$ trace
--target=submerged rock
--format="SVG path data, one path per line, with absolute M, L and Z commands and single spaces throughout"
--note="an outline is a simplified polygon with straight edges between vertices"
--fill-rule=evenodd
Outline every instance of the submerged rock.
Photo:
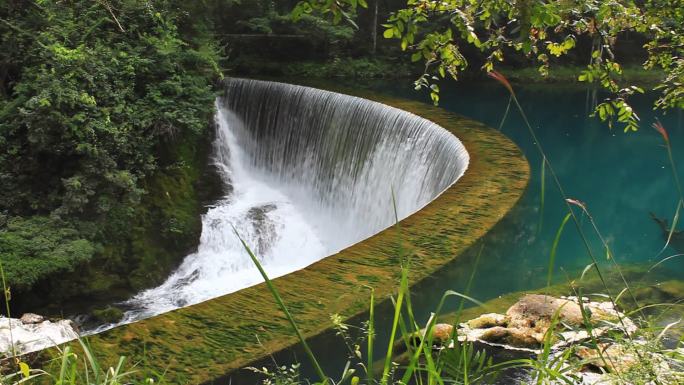
M 623 345 L 602 343 L 597 345 L 598 349 L 583 346 L 578 348 L 575 354 L 587 364 L 607 372 L 617 372 L 622 373 L 631 368 L 638 363 L 638 359 L 634 356 L 633 351 L 629 351 Z
M 672 303 L 679 300 L 684 297 L 684 281 L 678 280 L 669 280 L 652 285 L 643 287 L 639 287 L 633 290 L 636 299 L 643 303 L 643 302 L 650 303 Z
M 682 384 L 683 378 L 680 369 L 673 369 L 669 362 L 667 354 L 662 351 L 654 351 L 647 348 L 648 342 L 642 338 L 631 341 L 615 341 L 597 344 L 596 348 L 580 346 L 574 350 L 574 356 L 563 363 L 563 369 L 567 369 L 568 376 L 576 380 L 576 383 L 584 385 L 611 385 L 616 384 L 637 385 L 667 385 Z M 564 352 L 557 352 L 554 356 L 558 357 Z
M 25 314 L 21 319 L 9 318 L 0 316 L 0 352 L 4 355 L 15 354 L 23 354 L 37 351 L 75 339 L 79 336 L 71 320 L 61 320 L 54 322 L 49 321 L 38 315 L 34 314 Z

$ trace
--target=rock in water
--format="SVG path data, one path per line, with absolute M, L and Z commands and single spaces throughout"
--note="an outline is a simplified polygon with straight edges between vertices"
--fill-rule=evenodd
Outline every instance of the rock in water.
M 0 353 L 7 355 L 14 353 L 19 354 L 23 354 L 37 351 L 78 338 L 79 337 L 71 320 L 61 320 L 54 322 L 47 320 L 40 316 L 30 313 L 28 317 L 20 319 L 0 317 Z M 37 322 L 39 318 L 43 318 L 43 321 Z
M 45 317 L 42 316 L 37 314 L 31 313 L 26 313 L 22 315 L 20 319 L 23 324 L 36 324 L 41 323 L 45 321 Z

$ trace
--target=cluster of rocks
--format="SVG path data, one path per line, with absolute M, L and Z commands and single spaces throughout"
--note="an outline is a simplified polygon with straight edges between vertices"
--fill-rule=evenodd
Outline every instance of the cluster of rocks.
M 53 322 L 39 315 L 31 313 L 26 313 L 19 319 L 0 316 L 0 353 L 4 356 L 11 354 L 23 354 L 38 351 L 56 345 L 73 340 L 79 337 L 76 327 L 72 321 L 68 320 L 60 320 Z
M 609 302 L 593 302 L 584 297 L 581 301 L 575 297 L 564 297 L 558 298 L 534 294 L 525 296 L 507 310 L 505 315 L 493 313 L 482 315 L 463 324 L 459 331 L 459 340 L 477 341 L 500 346 L 510 349 L 527 350 L 538 354 L 551 326 L 555 324 L 554 333 L 548 337 L 553 341 L 552 349 L 557 350 L 565 346 L 588 339 L 590 335 L 585 326 L 587 322 L 592 325 L 593 336 L 598 337 L 611 330 L 619 330 L 629 336 L 637 330 L 636 325 Z
M 581 384 L 602 385 L 612 383 L 611 373 L 622 373 L 632 368 L 640 362 L 634 347 L 627 348 L 625 344 L 613 342 L 600 342 L 594 349 L 580 344 L 592 338 L 598 341 L 608 341 L 612 339 L 602 339 L 608 332 L 621 334 L 626 337 L 632 336 L 637 331 L 637 327 L 632 320 L 615 308 L 611 302 L 594 302 L 586 298 L 568 297 L 555 298 L 550 296 L 533 294 L 524 296 L 507 310 L 505 314 L 491 313 L 485 314 L 460 324 L 455 333 L 451 324 L 436 324 L 433 330 L 433 339 L 435 343 L 444 347 L 453 347 L 452 337 L 456 336 L 458 340 L 482 344 L 511 351 L 519 351 L 531 354 L 541 354 L 546 341 L 551 341 L 551 352 L 555 355 L 567 354 L 568 349 L 572 349 L 572 361 L 582 363 L 573 369 L 572 376 Z M 657 355 L 644 353 L 649 355 L 646 359 L 656 363 L 656 370 L 665 373 L 670 371 L 666 361 Z M 641 344 L 647 343 L 634 338 L 632 343 Z M 591 325 L 591 335 L 586 325 Z

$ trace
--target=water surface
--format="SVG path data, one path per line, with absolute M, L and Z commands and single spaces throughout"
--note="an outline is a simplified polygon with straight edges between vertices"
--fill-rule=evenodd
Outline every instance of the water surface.
M 665 242 L 662 230 L 651 217 L 650 213 L 672 220 L 677 203 L 677 193 L 661 136 L 650 127 L 657 117 L 669 130 L 676 162 L 684 168 L 684 131 L 681 112 L 674 111 L 664 115 L 651 111 L 652 95 L 635 98 L 632 103 L 642 119 L 642 127 L 639 131 L 624 133 L 620 127 L 611 129 L 589 115 L 591 111 L 587 106 L 592 93 L 583 87 L 556 85 L 516 86 L 519 99 L 568 196 L 584 202 L 615 257 L 622 264 L 652 264 L 664 257 L 675 254 L 676 250 L 668 248 L 660 254 Z M 541 212 L 541 158 L 517 110 L 512 106 L 501 130 L 521 148 L 530 163 L 532 173 L 528 190 L 505 220 L 486 237 L 473 293 L 477 298 L 487 299 L 509 292 L 543 287 L 547 281 L 548 262 L 553 240 L 567 210 L 547 170 L 545 180 L 545 204 Z M 500 126 L 508 100 L 507 91 L 492 80 L 479 82 L 443 85 L 440 104 L 443 108 L 476 119 L 496 128 Z M 557 253 L 554 276 L 555 283 L 573 277 L 591 261 L 576 228 L 570 221 L 562 234 Z M 381 84 L 377 89 L 386 93 L 425 101 L 425 97 L 404 84 Z M 582 225 L 595 255 L 604 262 L 607 255 L 585 217 Z M 449 278 L 450 270 L 460 278 L 464 267 L 456 263 L 439 278 L 445 280 L 431 289 L 450 288 L 458 284 Z M 684 260 L 675 258 L 663 265 L 675 277 L 683 277 Z

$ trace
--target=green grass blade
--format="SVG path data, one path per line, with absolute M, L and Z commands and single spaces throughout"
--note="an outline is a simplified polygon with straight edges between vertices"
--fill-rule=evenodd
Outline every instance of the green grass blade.
M 367 343 L 367 362 L 366 375 L 369 383 L 373 383 L 373 358 L 374 336 L 375 332 L 374 327 L 374 289 L 371 287 L 369 317 Z
M 465 289 L 464 294 L 469 297 L 470 291 L 472 287 L 482 254 L 484 249 L 485 244 L 483 241 L 476 257 L 475 262 Z M 454 322 L 456 325 L 460 320 L 460 316 L 465 306 L 466 298 L 461 298 L 459 306 L 456 313 L 456 318 Z M 452 336 L 453 337 L 456 330 L 454 327 L 453 331 Z
M 391 363 L 394 344 L 395 339 L 404 296 L 404 292 L 401 288 L 407 280 L 407 268 L 402 268 L 401 283 L 399 293 L 397 299 L 391 331 L 387 352 L 385 358 L 381 380 L 381 385 L 386 385 L 388 380 Z
M 399 315 L 398 326 L 400 333 L 402 339 L 404 343 L 404 345 L 408 352 L 412 352 L 415 347 L 414 347 L 412 343 L 411 332 L 406 325 L 406 320 L 405 322 L 404 317 L 400 311 Z M 392 296 L 391 299 L 393 306 L 396 306 L 397 302 Z
M 78 340 L 84 352 L 84 354 L 91 369 L 93 371 L 95 383 L 100 383 L 100 377 L 101 369 L 97 361 L 92 353 L 90 346 L 86 340 L 79 338 Z M 87 366 L 86 369 L 87 371 Z
M 460 297 L 468 300 L 480 306 L 484 306 L 484 304 L 477 300 L 469 296 L 452 290 L 448 290 L 443 295 L 439 302 L 434 314 L 430 319 L 425 329 L 425 334 L 421 340 L 418 348 L 414 353 L 411 359 L 402 379 L 402 383 L 407 384 L 418 361 L 418 359 L 425 346 L 430 347 L 432 346 L 433 339 L 432 330 L 436 321 L 447 298 L 454 296 Z
M 681 183 L 679 179 L 679 174 L 677 170 L 672 151 L 671 145 L 669 141 L 666 141 L 666 146 L 669 160 L 674 180 L 680 196 L 680 201 L 684 202 L 684 191 Z
M 503 126 L 506 120 L 509 113 L 512 102 L 512 96 L 509 96 L 509 98 L 505 112 L 502 118 L 498 127 L 498 131 L 502 131 Z
M 623 288 L 618 294 L 615 298 L 615 302 L 618 303 L 619 303 L 620 300 L 623 294 L 624 295 L 627 291 L 628 290 L 627 288 Z
M 463 384 L 465 385 L 469 385 L 468 366 L 469 365 L 468 360 L 468 355 L 465 351 L 467 348 L 465 344 L 460 346 L 464 349 L 464 352 L 462 355 L 463 359 Z
M 555 235 L 550 255 L 549 262 L 547 280 L 547 287 L 551 286 L 551 282 L 553 277 L 553 273 L 555 265 L 555 261 L 557 252 L 557 249 L 560 239 L 562 233 L 566 224 L 571 217 L 572 216 L 568 212 L 562 221 L 560 226 Z
M 69 358 L 69 357 L 71 353 L 71 348 L 68 346 L 66 346 L 62 354 L 62 357 L 60 370 L 58 384 L 64 384 L 65 379 L 67 374 L 66 371 L 68 370 Z
M 401 285 L 403 285 L 402 289 L 404 293 L 405 303 L 406 312 L 408 316 L 409 326 L 410 324 L 409 332 L 419 331 L 420 328 L 413 313 L 413 309 L 411 301 L 411 295 L 410 288 L 408 284 L 408 280 Z
M 543 220 L 545 204 L 545 184 L 546 165 L 547 161 L 545 155 L 542 158 L 541 175 L 541 179 L 540 202 L 539 219 L 537 231 L 538 235 L 541 231 L 543 226 Z
M 650 267 L 647 272 L 650 272 L 658 266 L 667 261 L 674 258 L 684 256 L 684 254 L 675 254 L 664 258 Z
M 262 276 L 269 290 L 281 309 L 285 314 L 292 328 L 296 334 L 320 379 L 324 384 L 328 384 L 328 378 L 325 374 L 322 368 L 318 362 L 291 314 L 285 304 L 276 288 L 271 281 L 260 263 L 250 248 L 239 235 L 234 226 L 233 228 L 234 232 L 240 241 L 243 247 L 250 257 Z
M 665 244 L 658 254 L 658 256 L 664 252 L 664 250 L 666 250 L 670 243 L 673 234 L 677 225 L 679 219 L 681 207 L 684 206 L 684 201 L 680 200 L 679 199 L 673 220 L 670 229 L 668 233 L 668 236 Z

